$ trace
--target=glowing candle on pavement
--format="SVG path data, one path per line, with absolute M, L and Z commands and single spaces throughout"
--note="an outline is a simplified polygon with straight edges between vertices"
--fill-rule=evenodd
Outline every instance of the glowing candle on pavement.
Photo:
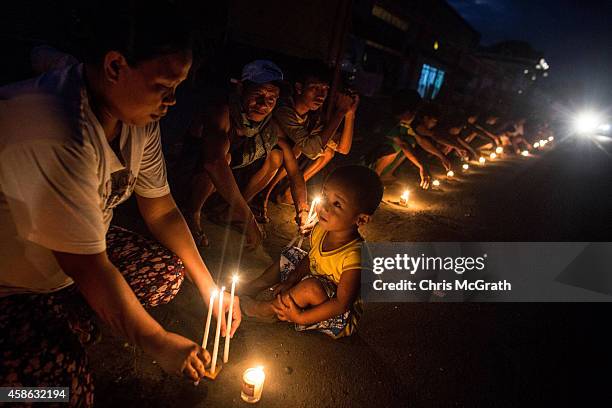
M 401 204 L 407 207 L 408 205 L 410 193 L 410 191 L 406 189 L 400 197 L 400 204 Z
M 503 148 L 500 146 L 496 148 L 495 152 L 498 154 L 502 154 L 503 152 Z
M 536 149 L 540 147 L 540 146 L 539 142 L 534 143 L 534 148 L 536 148 Z
M 547 140 L 552 142 L 554 139 L 554 138 L 555 137 L 551 136 L 548 138 L 549 139 Z
M 527 157 L 529 154 L 530 153 L 526 150 L 525 150 L 521 152 L 521 155 Z
M 463 170 L 468 170 L 469 168 L 469 164 L 466 163 L 462 165 Z
M 447 173 L 447 177 L 451 178 L 452 177 L 454 176 L 454 171 L 450 170 Z
M 308 219 L 307 223 L 311 223 L 309 222 L 312 221 L 312 218 L 315 213 L 315 209 L 316 205 L 320 202 L 321 198 L 318 196 L 314 198 L 311 204 L 310 211 L 309 209 Z
M 218 354 L 221 328 L 221 323 L 223 316 L 223 299 L 224 295 L 225 287 L 222 287 L 219 296 L 218 309 L 216 331 L 213 350 L 211 366 L 211 372 L 214 374 L 216 371 L 216 366 Z
M 226 321 L 226 333 L 224 351 L 223 362 L 227 363 L 229 358 L 230 340 L 230 334 L 232 321 L 232 317 L 234 302 L 235 287 L 238 280 L 238 275 L 233 275 L 232 282 L 230 294 L 230 304 Z
M 490 154 L 490 159 L 495 159 L 497 156 L 498 155 L 494 152 Z
M 480 157 L 479 160 L 479 162 L 482 166 L 486 161 L 486 159 L 484 157 Z
M 437 180 L 434 180 L 432 184 L 434 184 L 432 185 L 436 187 L 440 186 L 440 181 L 436 179 Z
M 241 398 L 246 402 L 251 403 L 255 403 L 259 401 L 261 397 L 263 389 L 263 385 L 265 380 L 265 374 L 261 365 L 260 367 L 250 368 L 246 370 L 243 374 L 243 381 L 242 385 Z

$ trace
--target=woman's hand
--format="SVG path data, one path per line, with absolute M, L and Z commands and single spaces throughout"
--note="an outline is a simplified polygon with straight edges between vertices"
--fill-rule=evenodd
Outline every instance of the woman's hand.
M 241 322 L 241 312 L 239 298 L 238 296 L 234 296 L 234 301 L 232 313 L 232 324 L 230 330 L 230 337 L 232 337 L 239 326 Z M 223 300 L 223 309 L 221 327 L 221 334 L 224 338 L 226 335 L 226 316 L 228 312 L 230 303 L 230 294 L 225 292 Z M 218 316 L 218 307 L 219 305 L 218 298 L 214 301 L 213 310 L 213 317 L 216 319 Z
M 179 376 L 183 375 L 193 381 L 197 381 L 204 376 L 205 366 L 209 364 L 211 360 L 209 353 L 194 342 L 186 338 L 175 333 L 164 331 L 150 339 L 143 347 L 147 353 L 151 354 L 166 372 Z

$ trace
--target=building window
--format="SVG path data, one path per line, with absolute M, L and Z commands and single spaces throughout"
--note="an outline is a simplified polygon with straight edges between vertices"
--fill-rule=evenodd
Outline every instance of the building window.
M 442 70 L 423 63 L 421 74 L 418 85 L 418 91 L 421 96 L 425 99 L 435 99 L 439 92 L 443 83 L 444 79 L 445 72 Z
M 409 26 L 408 22 L 395 15 L 391 13 L 385 9 L 375 4 L 372 9 L 372 15 L 399 29 L 403 31 L 407 31 Z

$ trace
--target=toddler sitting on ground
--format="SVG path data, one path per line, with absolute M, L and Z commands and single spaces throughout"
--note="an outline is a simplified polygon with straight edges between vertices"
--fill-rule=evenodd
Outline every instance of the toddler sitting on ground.
M 359 296 L 361 277 L 361 246 L 364 241 L 357 228 L 368 223 L 382 199 L 383 187 L 377 173 L 364 166 L 352 165 L 338 168 L 330 174 L 323 187 L 321 200 L 316 208 L 318 220 L 311 233 L 310 242 L 311 250 L 307 253 L 297 248 L 292 248 L 285 252 L 280 263 L 272 265 L 258 278 L 249 285 L 249 293 L 254 294 L 267 287 L 274 299 L 259 302 L 246 296 L 241 296 L 241 307 L 247 316 L 262 318 L 274 318 L 295 323 L 297 330 L 318 330 L 334 338 L 349 336 L 355 332 L 361 312 L 361 303 Z

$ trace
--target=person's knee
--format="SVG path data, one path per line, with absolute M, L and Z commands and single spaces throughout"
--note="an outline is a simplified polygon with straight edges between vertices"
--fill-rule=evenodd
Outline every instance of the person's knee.
M 282 166 L 283 162 L 283 155 L 282 151 L 278 150 L 272 150 L 269 154 L 269 161 L 271 168 L 276 169 L 280 168 Z
M 312 278 L 301 281 L 300 283 L 295 289 L 300 292 L 298 297 L 305 300 L 312 305 L 320 304 L 328 299 L 328 297 L 324 289 L 319 281 L 315 278 Z M 306 306 L 305 304 L 300 306 Z
M 162 261 L 153 265 L 153 269 L 157 269 L 158 275 L 150 281 L 148 287 L 144 291 L 135 291 L 144 307 L 154 307 L 168 303 L 173 300 L 178 293 L 185 277 L 185 268 L 181 259 L 176 254 L 170 254 L 169 258 L 163 257 Z

